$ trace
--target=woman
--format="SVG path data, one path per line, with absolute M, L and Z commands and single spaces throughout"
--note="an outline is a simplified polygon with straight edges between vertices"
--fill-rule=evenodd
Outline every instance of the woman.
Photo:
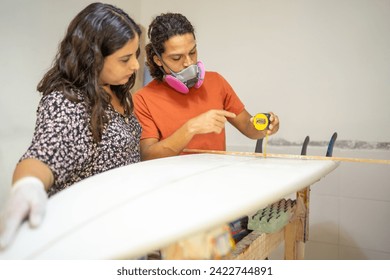
M 0 248 L 5 247 L 12 239 L 22 220 L 28 217 L 31 226 L 39 225 L 43 217 L 47 198 L 81 180 L 88 177 L 111 169 L 140 161 L 139 143 L 141 128 L 133 113 L 133 105 L 130 90 L 134 85 L 138 64 L 140 28 L 123 10 L 108 4 L 94 3 L 86 7 L 72 20 L 60 45 L 52 67 L 44 76 L 36 88 L 43 94 L 37 112 L 37 120 L 32 143 L 15 168 L 11 194 L 4 212 L 0 230 Z
M 256 129 L 252 122 L 252 116 L 246 111 L 245 107 L 227 81 L 218 73 L 205 70 L 202 62 L 198 61 L 196 40 L 193 26 L 184 15 L 173 13 L 167 13 L 156 17 L 150 25 L 148 31 L 150 42 L 146 47 L 147 63 L 153 80 L 133 96 L 135 107 L 135 112 L 143 128 L 141 139 L 141 156 L 143 160 L 178 155 L 182 153 L 185 148 L 212 150 L 226 150 L 225 131 L 224 127 L 227 120 L 243 134 L 252 139 L 259 139 L 277 132 L 279 128 L 279 120 L 275 114 L 270 113 L 270 125 L 268 130 L 261 131 Z

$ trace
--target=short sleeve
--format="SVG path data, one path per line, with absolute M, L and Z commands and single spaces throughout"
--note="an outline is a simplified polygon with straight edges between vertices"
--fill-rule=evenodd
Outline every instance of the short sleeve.
M 221 84 L 223 85 L 223 91 L 225 95 L 224 100 L 224 109 L 230 112 L 232 112 L 238 115 L 243 111 L 245 107 L 243 103 L 238 96 L 230 84 L 220 75 L 219 76 L 221 80 Z

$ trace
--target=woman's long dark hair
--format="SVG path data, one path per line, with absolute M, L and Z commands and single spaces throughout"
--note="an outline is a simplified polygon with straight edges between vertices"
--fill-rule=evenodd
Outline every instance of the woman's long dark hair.
M 153 58 L 156 54 L 155 51 L 157 51 L 160 55 L 165 52 L 164 43 L 172 37 L 178 35 L 183 35 L 188 33 L 192 33 L 195 39 L 195 33 L 194 28 L 187 18 L 181 14 L 175 13 L 166 13 L 156 17 L 149 26 L 148 31 L 148 36 L 151 42 L 147 44 L 145 48 L 147 60 L 146 65 L 148 66 L 151 76 L 156 79 L 162 81 L 164 75 L 159 66 L 154 62 Z
M 99 84 L 99 75 L 103 68 L 105 57 L 110 55 L 121 48 L 128 42 L 136 37 L 141 35 L 141 29 L 124 11 L 112 5 L 99 3 L 92 3 L 84 9 L 71 21 L 66 34 L 60 45 L 52 67 L 44 76 L 37 86 L 37 90 L 44 95 L 46 95 L 54 91 L 59 91 L 63 92 L 64 96 L 70 100 L 78 102 L 77 94 L 82 94 L 89 108 L 91 115 L 91 130 L 95 141 L 100 142 L 104 126 L 108 121 L 105 110 L 110 102 L 110 97 Z M 133 112 L 133 103 L 131 98 L 130 89 L 134 86 L 136 74 L 134 73 L 126 84 L 122 85 L 111 86 L 112 90 L 117 96 L 127 112 Z

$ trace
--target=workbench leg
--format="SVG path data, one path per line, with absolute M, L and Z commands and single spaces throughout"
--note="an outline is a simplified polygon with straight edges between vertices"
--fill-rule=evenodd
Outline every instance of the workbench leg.
M 285 253 L 284 258 L 287 260 L 304 260 L 305 243 L 308 239 L 309 227 L 309 217 L 310 187 L 306 187 L 306 188 L 298 192 L 297 191 L 296 204 L 296 209 L 292 220 L 285 228 Z
M 285 241 L 284 248 L 284 259 L 287 260 L 293 260 L 297 259 L 297 245 L 296 247 L 297 241 L 297 220 L 294 221 L 287 224 L 284 230 L 284 237 Z

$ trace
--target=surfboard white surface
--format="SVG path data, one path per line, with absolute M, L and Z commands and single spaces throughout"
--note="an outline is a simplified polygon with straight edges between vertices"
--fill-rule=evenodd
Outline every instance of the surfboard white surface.
M 250 214 L 284 197 L 316 182 L 336 168 L 338 163 L 331 160 L 302 160 L 207 154 L 192 154 L 147 161 L 111 170 L 91 177 L 73 185 L 50 198 L 48 204 L 44 221 L 40 227 L 31 230 L 26 222 L 21 227 L 15 240 L 6 250 L 0 252 L 0 259 L 112 259 L 135 258 L 189 236 L 229 222 L 244 215 Z

